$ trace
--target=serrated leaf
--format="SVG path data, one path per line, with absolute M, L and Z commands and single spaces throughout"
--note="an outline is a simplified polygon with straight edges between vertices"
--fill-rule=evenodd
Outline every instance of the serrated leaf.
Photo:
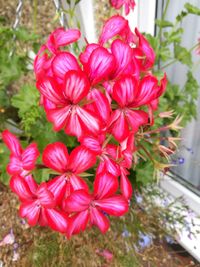
M 32 106 L 37 106 L 38 104 L 39 98 L 39 94 L 35 86 L 31 85 L 24 85 L 19 91 L 17 94 L 12 97 L 11 102 L 13 106 L 19 109 L 19 114 L 21 115 L 26 112 L 29 111 Z
M 186 48 L 181 46 L 182 45 L 176 44 L 175 44 L 174 48 L 174 52 L 175 58 L 179 60 L 182 63 L 190 67 L 192 64 L 192 59 L 191 54 Z
M 200 15 L 200 9 L 197 7 L 189 3 L 187 3 L 183 6 L 187 9 L 188 13 L 198 15 Z

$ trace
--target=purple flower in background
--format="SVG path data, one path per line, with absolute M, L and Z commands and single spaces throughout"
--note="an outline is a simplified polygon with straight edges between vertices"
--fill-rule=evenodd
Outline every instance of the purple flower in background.
M 143 197 L 139 194 L 135 194 L 135 199 L 137 203 L 137 204 L 141 204 L 143 201 Z
M 122 232 L 122 237 L 130 237 L 131 235 L 131 234 L 127 229 L 123 229 L 125 230 Z
M 153 241 L 152 236 L 150 236 L 150 235 L 139 232 L 139 239 L 138 244 L 141 249 L 144 249 L 150 246 L 151 246 L 151 245 Z
M 178 157 L 178 161 L 179 165 L 180 165 L 184 164 L 185 160 L 183 157 Z

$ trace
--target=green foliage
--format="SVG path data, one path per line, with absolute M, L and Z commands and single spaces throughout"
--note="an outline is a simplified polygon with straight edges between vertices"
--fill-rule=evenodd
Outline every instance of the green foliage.
M 5 145 L 2 143 L 0 143 L 0 181 L 7 185 L 9 181 L 9 177 L 6 171 L 6 167 L 9 161 L 9 152 Z
M 178 62 L 185 65 L 187 69 L 187 80 L 185 84 L 182 88 L 178 83 L 172 84 L 168 76 L 168 83 L 166 92 L 164 96 L 161 100 L 159 106 L 161 111 L 166 110 L 175 110 L 177 114 L 183 115 L 183 126 L 192 119 L 196 117 L 196 107 L 195 103 L 197 99 L 199 86 L 197 81 L 194 76 L 192 71 L 192 67 L 194 63 L 192 59 L 192 53 L 195 46 L 189 49 L 183 46 L 182 41 L 184 30 L 182 27 L 182 20 L 190 14 L 199 15 L 200 13 L 200 9 L 194 6 L 189 3 L 186 3 L 183 10 L 177 15 L 175 21 L 166 21 L 165 18 L 166 11 L 163 15 L 160 20 L 156 20 L 158 31 L 156 36 L 146 35 L 147 38 L 154 49 L 156 53 L 155 75 L 159 75 L 160 71 L 166 70 L 165 68 Z
M 200 16 L 200 9 L 197 7 L 189 3 L 186 3 L 184 6 L 188 12 L 188 13 Z

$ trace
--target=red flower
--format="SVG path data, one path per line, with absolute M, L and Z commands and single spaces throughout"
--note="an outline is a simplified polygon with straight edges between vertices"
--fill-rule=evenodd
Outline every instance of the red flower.
M 135 1 L 133 0 L 110 0 L 111 5 L 115 8 L 118 9 L 120 9 L 124 4 L 125 8 L 125 14 L 128 15 L 130 11 L 130 9 L 134 10 L 135 5 Z
M 53 104 L 50 108 L 46 106 L 47 117 L 49 121 L 53 122 L 55 131 L 58 131 L 64 128 L 65 132 L 70 135 L 74 135 L 80 138 L 83 134 L 90 133 L 98 133 L 100 127 L 100 123 L 96 115 L 88 111 L 80 105 L 80 101 L 89 93 L 90 85 L 86 75 L 82 71 L 72 70 L 66 72 L 63 85 L 58 84 L 55 79 L 47 78 L 41 80 L 36 84 L 41 93 L 49 102 Z M 59 72 L 62 73 L 62 71 Z
M 94 193 L 90 195 L 87 191 L 81 190 L 74 191 L 65 201 L 65 209 L 70 213 L 76 213 L 71 217 L 71 221 L 67 231 L 67 235 L 69 238 L 72 234 L 76 234 L 82 231 L 84 231 L 89 220 L 91 225 L 95 225 L 104 233 L 108 230 L 109 226 L 109 221 L 107 217 L 102 213 L 105 212 L 110 215 L 117 216 L 121 216 L 125 214 L 128 210 L 128 202 L 123 196 L 119 195 L 115 195 L 118 187 L 118 182 L 116 178 L 112 175 L 108 173 L 103 173 L 96 176 L 94 184 Z
M 61 174 L 61 176 L 54 178 L 47 183 L 49 189 L 53 194 L 57 203 L 60 204 L 64 196 L 68 196 L 71 192 L 71 191 L 81 189 L 88 190 L 87 183 L 83 179 L 79 177 L 79 175 L 94 165 L 96 161 L 96 154 L 85 147 L 81 146 L 76 147 L 69 156 L 68 151 L 65 145 L 59 142 L 56 142 L 48 145 L 44 150 L 42 159 L 44 164 L 49 168 Z
M 33 226 L 38 223 L 42 226 L 46 225 L 50 226 L 53 230 L 65 233 L 67 231 L 68 223 L 68 218 L 63 212 L 56 209 L 56 203 L 53 194 L 47 188 L 46 182 L 39 185 L 38 187 L 36 184 L 35 192 L 31 192 L 28 182 L 24 180 L 21 176 L 13 176 L 10 181 L 10 186 L 13 192 L 17 194 L 22 202 L 20 206 L 20 213 L 19 211 L 21 217 L 25 217 L 30 225 Z
M 26 149 L 23 149 L 20 144 L 19 140 L 12 133 L 7 130 L 6 130 L 2 133 L 2 137 L 4 142 L 7 146 L 11 153 L 10 156 L 10 161 L 7 167 L 7 172 L 12 175 L 17 175 L 19 174 L 23 176 L 27 175 L 30 171 L 34 169 L 36 160 L 39 156 L 39 152 L 35 143 L 30 144 Z

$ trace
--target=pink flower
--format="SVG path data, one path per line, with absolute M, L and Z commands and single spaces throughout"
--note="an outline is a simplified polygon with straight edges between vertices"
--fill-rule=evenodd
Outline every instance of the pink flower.
M 80 57 L 81 60 L 85 71 L 91 83 L 91 85 L 94 85 L 107 79 L 112 71 L 113 71 L 114 65 L 115 63 L 113 55 L 106 50 L 108 49 L 99 46 L 89 45 L 89 48 L 87 45 L 85 52 L 82 53 Z
M 56 53 L 59 49 L 60 47 L 65 46 L 72 43 L 77 41 L 80 37 L 81 35 L 80 31 L 76 29 L 72 29 L 66 30 L 63 28 L 59 28 L 50 34 L 50 35 L 47 42 L 47 47 L 52 53 Z
M 116 16 L 113 16 L 106 21 L 103 27 L 101 34 L 99 38 L 99 43 L 100 45 L 104 45 L 109 39 L 111 39 L 116 36 L 120 36 L 122 39 L 128 43 L 133 42 L 134 38 L 135 39 L 133 34 L 130 29 L 128 22 L 129 21 L 119 15 L 114 15 Z
M 39 185 L 35 192 L 31 192 L 29 185 L 21 176 L 13 176 L 10 181 L 10 186 L 13 192 L 17 194 L 22 202 L 20 206 L 20 216 L 27 219 L 29 225 L 33 226 L 38 223 L 42 226 L 49 225 L 53 230 L 61 232 L 66 232 L 68 224 L 68 220 L 67 216 L 63 212 L 56 209 L 56 203 L 53 194 L 47 188 L 46 182 Z
M 92 225 L 97 226 L 103 234 L 108 230 L 109 226 L 109 221 L 107 217 L 102 213 L 105 212 L 110 215 L 117 216 L 121 216 L 125 214 L 128 210 L 128 203 L 124 197 L 120 195 L 115 195 L 118 188 L 118 182 L 116 178 L 112 175 L 108 173 L 103 173 L 96 176 L 94 183 L 94 193 L 90 194 L 84 190 L 78 190 L 73 192 L 65 201 L 65 209 L 70 213 L 76 212 L 72 217 L 67 231 L 67 235 L 69 238 L 72 234 L 76 234 L 82 231 L 84 231 L 86 227 L 88 222 Z
M 140 70 L 143 71 L 145 71 L 151 68 L 152 68 L 153 65 L 155 61 L 156 56 L 154 51 L 152 47 L 151 47 L 149 43 L 144 36 L 140 33 L 138 29 L 136 27 L 135 31 L 136 35 L 138 38 L 138 43 L 137 48 L 134 49 L 135 57 L 137 60 L 140 66 Z
M 133 0 L 110 0 L 111 5 L 115 8 L 118 9 L 120 9 L 124 4 L 125 8 L 125 14 L 128 15 L 130 11 L 130 9 L 134 10 L 135 5 L 135 1 Z
M 7 146 L 11 153 L 10 156 L 10 161 L 7 167 L 7 172 L 12 175 L 16 175 L 21 174 L 19 175 L 25 176 L 31 171 L 35 168 L 35 163 L 37 159 L 39 156 L 39 152 L 35 143 L 30 144 L 26 149 L 23 149 L 20 144 L 19 140 L 12 133 L 7 130 L 6 130 L 2 133 L 2 137 L 4 142 Z
M 56 142 L 48 145 L 45 149 L 43 153 L 42 159 L 44 164 L 49 168 L 61 174 L 61 175 L 51 180 L 47 183 L 48 189 L 52 192 L 57 203 L 60 204 L 64 196 L 68 196 L 72 191 L 80 189 L 88 190 L 87 183 L 78 175 L 85 171 L 93 166 L 96 162 L 96 153 L 89 150 L 83 146 L 78 146 L 72 151 L 69 156 L 68 151 L 65 145 L 59 142 Z
M 46 111 L 48 120 L 54 124 L 54 130 L 58 131 L 64 128 L 65 132 L 70 135 L 74 135 L 80 138 L 83 134 L 92 133 L 98 133 L 100 126 L 100 122 L 96 115 L 90 111 L 90 112 L 80 105 L 80 101 L 84 99 L 87 95 L 90 88 L 90 84 L 87 77 L 83 72 L 75 70 L 70 70 L 72 71 L 67 71 L 64 77 L 64 83 L 60 85 L 55 79 L 47 78 L 42 79 L 37 83 L 37 87 L 41 93 L 52 105 L 46 106 Z M 62 71 L 59 72 L 62 73 Z

